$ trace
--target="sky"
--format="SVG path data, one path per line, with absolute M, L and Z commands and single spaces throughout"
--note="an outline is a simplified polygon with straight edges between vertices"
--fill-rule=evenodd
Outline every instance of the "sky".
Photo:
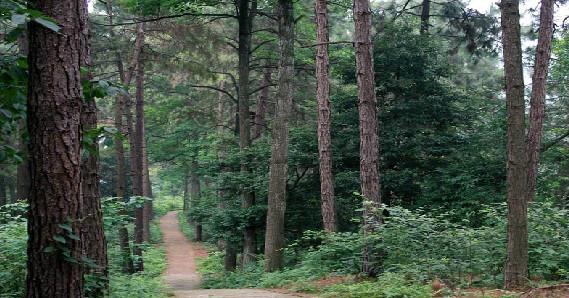
M 493 7 L 497 8 L 496 2 L 497 3 L 501 2 L 498 0 L 471 0 L 469 6 L 469 7 L 477 10 L 482 13 L 486 13 Z M 560 24 L 569 14 L 569 5 L 565 5 L 557 6 L 555 12 L 555 23 Z M 531 8 L 538 9 L 539 7 L 540 0 L 522 0 L 521 11 L 523 13 Z M 522 19 L 522 25 L 529 25 L 531 21 L 531 17 L 527 12 Z

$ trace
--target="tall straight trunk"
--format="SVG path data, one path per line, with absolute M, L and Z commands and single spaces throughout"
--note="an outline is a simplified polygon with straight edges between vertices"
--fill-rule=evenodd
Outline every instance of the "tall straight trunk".
M 271 151 L 269 188 L 265 243 L 265 255 L 266 261 L 265 270 L 269 272 L 283 269 L 284 251 L 284 218 L 286 206 L 286 180 L 288 157 L 289 134 L 291 113 L 293 102 L 294 58 L 294 33 L 293 0 L 279 0 L 277 5 L 278 9 L 279 50 L 278 85 L 276 100 L 275 120 L 273 124 L 273 137 Z
M 430 23 L 429 25 L 430 15 L 430 6 L 431 0 L 423 0 L 422 3 L 421 22 L 421 24 L 420 33 L 423 34 L 427 33 L 429 29 Z
M 546 85 L 550 61 L 553 35 L 553 24 L 554 6 L 555 0 L 541 0 L 540 21 L 534 67 L 532 82 L 532 90 L 530 102 L 530 123 L 528 139 L 528 176 L 526 196 L 526 202 L 532 202 L 535 195 L 536 187 L 537 174 L 543 129 L 543 123 L 545 112 Z
M 7 191 L 6 193 L 7 186 L 5 182 L 6 182 L 6 178 L 4 176 L 0 175 L 0 207 L 1 207 L 7 204 L 8 200 L 7 199 Z
M 196 171 L 200 165 L 197 160 L 197 155 L 192 161 L 190 177 L 190 187 L 191 191 L 190 193 L 193 204 L 197 203 L 200 199 L 201 191 L 201 186 L 199 177 Z M 195 220 L 195 241 L 203 241 L 202 236 L 202 224 Z
M 183 210 L 184 212 L 189 210 L 190 197 L 189 188 L 189 182 L 190 178 L 189 177 L 185 177 L 184 179 L 183 186 Z
M 136 125 L 132 136 L 131 143 L 133 155 L 131 156 L 132 166 L 131 164 L 133 180 L 133 195 L 137 197 L 143 197 L 143 149 L 142 144 L 144 120 L 144 71 L 142 59 L 139 59 L 136 69 L 136 84 L 135 107 Z M 144 242 L 144 208 L 142 203 L 142 206 L 135 206 L 134 211 L 134 238 L 135 246 L 133 250 L 135 255 L 138 257 L 135 264 L 136 270 L 139 271 L 143 271 L 142 248 L 141 246 Z
M 261 91 L 256 106 L 255 118 L 254 123 L 252 135 L 254 140 L 260 137 L 265 126 L 265 119 L 266 109 L 270 88 L 268 87 L 272 84 L 271 73 L 271 68 L 267 66 L 263 70 L 263 75 L 262 86 L 264 87 Z
M 104 231 L 104 227 L 103 216 L 101 206 L 99 164 L 99 154 L 98 137 L 94 136 L 88 143 L 92 144 L 94 152 L 89 152 L 85 158 L 83 158 L 81 166 L 82 176 L 83 211 L 84 217 L 82 221 L 81 241 L 85 257 L 95 261 L 98 267 L 85 266 L 85 273 L 93 276 L 98 279 L 100 287 L 94 289 L 92 295 L 102 297 L 108 288 L 108 274 L 107 243 Z M 97 108 L 94 98 L 83 103 L 81 118 L 81 124 L 84 135 L 88 135 L 89 131 L 97 128 Z M 82 42 L 81 63 L 82 66 L 90 66 L 90 44 L 88 39 L 89 35 L 87 26 L 83 26 L 83 35 L 84 39 Z M 84 79 L 90 79 L 89 73 Z
M 29 155 L 31 184 L 29 197 L 28 222 L 27 276 L 25 297 L 33 298 L 42 297 L 84 297 L 83 275 L 84 271 L 79 262 L 70 262 L 61 257 L 61 251 L 49 251 L 48 247 L 64 246 L 72 259 L 79 260 L 82 255 L 82 242 L 67 237 L 69 233 L 77 236 L 82 235 L 80 220 L 84 218 L 81 188 L 81 159 L 83 134 L 81 127 L 81 112 L 84 99 L 80 75 L 82 42 L 86 40 L 87 10 L 86 1 L 78 0 L 44 1 L 34 0 L 29 3 L 46 17 L 53 18 L 61 28 L 60 32 L 55 32 L 35 22 L 29 22 L 30 50 L 28 59 L 29 69 L 27 121 L 29 132 Z M 65 244 L 54 240 L 55 236 L 64 237 Z
M 22 137 L 22 136 L 27 129 L 26 127 L 25 120 L 21 119 L 18 123 L 18 130 L 19 136 L 17 143 L 17 149 L 24 154 L 23 161 L 17 165 L 16 176 L 17 183 L 16 190 L 17 199 L 16 201 L 16 196 L 11 196 L 11 199 L 14 204 L 18 199 L 22 201 L 27 200 L 29 195 L 30 185 L 30 177 L 28 157 L 28 143 L 26 139 Z M 18 41 L 18 45 L 19 55 L 23 57 L 27 57 L 29 52 L 28 37 L 28 33 L 23 33 L 20 37 Z
M 124 147 L 122 138 L 118 137 L 114 137 L 117 178 L 117 183 L 115 188 L 116 196 L 126 203 L 128 200 L 125 195 L 126 185 L 126 160 L 124 152 Z M 123 262 L 123 272 L 130 274 L 134 273 L 134 267 L 129 240 L 130 239 L 128 230 L 125 225 L 121 225 L 118 231 L 119 243 L 121 250 Z M 121 135 L 125 134 L 123 123 L 123 107 L 125 103 L 125 98 L 122 94 L 116 97 L 114 105 L 114 121 L 115 127 Z M 119 74 L 122 85 L 129 86 L 132 75 L 132 72 L 125 74 L 121 53 L 115 50 L 115 61 Z M 109 24 L 113 26 L 112 0 L 107 0 L 107 10 L 109 18 Z M 138 60 L 139 51 L 135 48 L 133 60 L 136 61 Z M 126 209 L 120 209 L 120 215 L 125 216 L 127 215 Z M 137 38 L 136 44 L 140 49 L 143 43 L 139 42 L 140 38 Z M 110 29 L 111 38 L 115 37 L 114 29 Z
M 250 158 L 248 151 L 251 144 L 251 129 L 249 105 L 250 92 L 249 87 L 251 44 L 253 20 L 255 14 L 257 4 L 257 0 L 240 0 L 236 2 L 238 13 L 238 23 L 239 27 L 238 32 L 238 70 L 239 88 L 238 92 L 239 104 L 239 145 L 240 151 L 245 155 L 244 159 L 241 163 L 241 173 L 246 176 L 250 174 L 251 170 L 248 165 Z M 243 264 L 256 261 L 255 256 L 257 252 L 257 239 L 255 223 L 255 218 L 249 218 L 243 232 L 244 239 L 243 246 Z M 246 183 L 242 187 L 242 208 L 246 210 L 255 205 L 255 194 L 249 179 L 245 179 Z
M 321 197 L 321 208 L 324 230 L 327 232 L 338 232 L 338 224 L 335 205 L 334 192 L 334 178 L 332 170 L 331 120 L 331 115 L 329 94 L 330 92 L 329 69 L 329 59 L 328 44 L 329 40 L 328 17 L 328 12 L 326 0 L 315 0 L 315 6 L 316 22 L 317 28 L 316 33 L 317 43 L 321 45 L 317 46 L 316 63 L 317 92 L 318 114 L 318 138 Z
M 146 144 L 146 137 L 144 117 L 142 117 L 142 131 L 141 135 L 142 159 L 142 170 L 141 175 L 143 195 L 146 199 L 144 203 L 143 210 L 143 238 L 144 242 L 149 243 L 151 239 L 150 230 L 150 222 L 152 218 L 151 203 L 150 199 L 151 193 L 149 176 L 148 161 L 147 151 Z
M 504 274 L 504 287 L 508 289 L 520 288 L 526 285 L 528 272 L 528 237 L 527 214 L 527 202 L 525 198 L 527 186 L 527 160 L 525 136 L 525 111 L 522 55 L 520 29 L 519 0 L 502 0 L 500 5 L 501 11 L 501 19 L 506 91 L 508 125 L 507 166 L 507 195 L 508 199 L 507 230 L 508 239 L 507 252 Z
M 364 201 L 363 222 L 364 237 L 374 230 L 374 225 L 381 221 L 380 217 L 374 209 L 380 207 L 381 201 L 379 173 L 379 157 L 377 112 L 375 87 L 372 36 L 371 30 L 372 20 L 369 0 L 353 0 L 353 11 L 355 27 L 355 45 L 358 94 L 359 125 L 360 133 L 360 177 L 361 189 Z M 361 271 L 371 276 L 377 273 L 371 245 L 364 245 Z

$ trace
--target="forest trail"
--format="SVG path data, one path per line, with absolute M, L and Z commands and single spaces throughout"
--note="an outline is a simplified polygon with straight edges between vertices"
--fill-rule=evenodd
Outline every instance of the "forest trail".
M 201 277 L 197 270 L 195 258 L 208 256 L 206 250 L 199 244 L 190 242 L 181 231 L 178 224 L 178 211 L 171 211 L 161 218 L 160 222 L 160 226 L 163 233 L 163 239 L 166 250 L 168 266 L 164 274 L 164 283 L 171 287 L 176 297 L 181 298 L 278 298 L 285 298 L 308 297 L 303 295 L 286 294 L 271 290 L 255 289 L 199 289 Z

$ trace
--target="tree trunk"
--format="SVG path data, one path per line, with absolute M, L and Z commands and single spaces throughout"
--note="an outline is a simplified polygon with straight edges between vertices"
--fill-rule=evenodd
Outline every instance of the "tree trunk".
M 17 182 L 13 179 L 9 179 L 8 183 L 7 184 L 8 190 L 10 197 L 10 203 L 16 203 L 18 200 L 16 190 L 17 192 Z
M 146 144 L 146 137 L 144 117 L 142 119 L 142 132 L 141 136 L 142 156 L 142 183 L 143 195 L 146 199 L 144 203 L 143 210 L 144 215 L 143 216 L 144 220 L 143 225 L 143 241 L 149 243 L 151 239 L 150 228 L 150 222 L 152 218 L 152 208 L 150 198 L 152 194 L 150 182 L 149 177 L 148 160 Z
M 249 88 L 251 44 L 251 34 L 253 22 L 257 4 L 256 0 L 241 0 L 236 2 L 238 13 L 239 34 L 238 39 L 238 50 L 239 100 L 239 141 L 240 151 L 245 155 L 244 159 L 241 163 L 241 173 L 246 176 L 251 173 L 248 163 L 251 158 L 248 153 L 251 142 L 251 129 L 249 105 Z M 256 248 L 257 242 L 255 222 L 255 218 L 249 218 L 243 232 L 244 237 L 243 250 L 243 264 L 256 261 L 255 256 L 257 252 Z M 245 179 L 246 183 L 242 187 L 242 208 L 246 210 L 255 205 L 255 195 L 249 182 L 251 179 Z
M 125 195 L 126 183 L 126 160 L 124 150 L 123 140 L 118 137 L 114 137 L 117 177 L 116 196 L 126 203 L 128 200 Z M 129 240 L 129 233 L 125 225 L 121 224 L 118 231 L 119 243 L 121 249 L 123 262 L 123 271 L 128 274 L 134 273 L 134 267 Z M 115 127 L 122 136 L 125 132 L 123 125 L 123 107 L 125 103 L 125 98 L 122 94 L 116 97 L 114 105 L 114 118 Z M 128 75 L 128 81 L 125 73 L 121 55 L 119 51 L 115 51 L 115 59 L 121 82 L 126 86 L 127 80 L 130 85 L 130 80 L 131 74 Z M 109 18 L 109 24 L 113 25 L 112 0 L 107 0 L 107 10 Z M 110 31 L 110 35 L 113 40 L 115 35 L 113 28 Z M 126 210 L 120 210 L 120 215 L 126 216 Z M 135 48 L 135 54 L 139 53 Z M 139 60 L 137 55 L 134 59 Z M 138 45 L 142 43 L 135 43 Z
M 8 200 L 7 201 L 7 196 L 5 178 L 3 175 L 0 175 L 0 207 L 1 207 L 7 204 Z
M 355 28 L 355 44 L 358 93 L 358 101 L 360 136 L 360 177 L 361 189 L 364 201 L 363 221 L 364 237 L 374 230 L 374 225 L 381 221 L 380 217 L 374 209 L 380 207 L 381 201 L 379 173 L 379 160 L 377 115 L 374 70 L 372 36 L 371 31 L 372 20 L 369 0 L 354 0 L 353 5 Z M 372 276 L 376 274 L 375 262 L 372 250 L 370 245 L 365 245 L 363 253 L 362 272 Z
M 326 0 L 315 0 L 315 6 L 316 22 L 317 28 L 316 32 L 318 44 L 316 58 L 317 96 L 318 110 L 318 133 L 319 163 L 321 187 L 321 206 L 324 230 L 327 232 L 338 232 L 338 224 L 335 205 L 334 192 L 334 178 L 332 168 L 331 122 L 331 114 L 329 96 L 330 89 L 329 72 L 329 61 L 328 44 L 329 40 L 328 19 L 328 13 Z
M 541 0 L 540 21 L 534 67 L 534 71 L 532 79 L 532 90 L 530 102 L 530 123 L 528 139 L 528 159 L 529 163 L 528 170 L 526 201 L 531 202 L 535 196 L 537 175 L 541 145 L 543 126 L 545 111 L 546 83 L 547 82 L 553 35 L 553 28 L 554 0 Z
M 501 11 L 502 34 L 505 74 L 508 128 L 507 165 L 508 221 L 507 228 L 508 244 L 504 275 L 504 287 L 508 289 L 520 288 L 526 285 L 528 272 L 528 237 L 527 214 L 527 204 L 525 197 L 527 182 L 527 159 L 525 137 L 525 113 L 524 90 L 520 29 L 519 0 L 502 0 L 500 5 Z
M 28 202 L 28 254 L 27 267 L 28 271 L 25 297 L 33 298 L 44 297 L 84 297 L 83 284 L 83 269 L 79 262 L 71 262 L 63 257 L 67 252 L 57 249 L 56 245 L 64 246 L 68 251 L 68 257 L 78 261 L 82 255 L 82 247 L 81 242 L 68 237 L 70 233 L 77 236 L 82 235 L 80 219 L 84 218 L 81 188 L 81 157 L 82 145 L 81 112 L 84 99 L 80 76 L 82 42 L 87 40 L 87 13 L 86 1 L 63 0 L 59 1 L 40 1 L 36 0 L 29 3 L 47 17 L 53 18 L 61 28 L 60 32 L 55 32 L 35 22 L 29 22 L 30 45 L 27 122 L 29 130 L 29 155 L 31 184 Z
M 21 119 L 18 123 L 18 128 L 19 136 L 17 144 L 18 144 L 18 151 L 22 152 L 24 155 L 23 161 L 17 166 L 16 179 L 16 196 L 11 196 L 12 203 L 14 203 L 18 200 L 24 201 L 28 199 L 30 188 L 30 173 L 29 169 L 28 152 L 28 143 L 26 139 L 22 137 L 23 133 L 27 131 L 25 120 Z M 29 52 L 29 47 L 28 34 L 24 33 L 19 37 L 18 43 L 19 55 L 23 57 L 27 57 Z
M 190 177 L 191 197 L 191 201 L 196 204 L 200 200 L 201 188 L 199 177 L 196 172 L 199 166 L 196 156 L 192 161 Z M 202 236 L 202 225 L 197 221 L 195 221 L 195 241 L 203 241 Z
M 430 23 L 429 25 L 430 15 L 430 6 L 431 0 L 423 0 L 422 4 L 421 23 L 420 33 L 423 34 L 427 33 L 429 29 Z
M 236 267 L 237 259 L 237 255 L 236 251 L 233 247 L 232 245 L 227 245 L 226 249 L 225 250 L 225 257 L 224 266 L 226 272 L 235 271 Z
M 93 148 L 94 152 L 89 152 L 83 160 L 81 166 L 82 178 L 83 211 L 84 217 L 82 222 L 81 241 L 83 247 L 83 251 L 86 257 L 94 261 L 98 267 L 85 265 L 85 274 L 93 275 L 98 280 L 100 287 L 93 289 L 92 296 L 98 297 L 102 297 L 108 288 L 108 274 L 107 243 L 104 231 L 104 225 L 101 207 L 100 182 L 99 169 L 99 155 L 98 136 L 94 136 L 89 142 Z M 83 108 L 81 116 L 81 124 L 84 135 L 88 135 L 90 130 L 97 129 L 97 107 L 94 99 L 83 102 Z M 85 33 L 81 36 L 85 38 L 82 45 L 81 62 L 82 66 L 90 66 L 90 49 L 88 29 L 85 25 L 84 29 Z M 90 79 L 89 73 L 84 79 Z
M 268 87 L 272 84 L 271 73 L 271 68 L 266 66 L 263 70 L 263 75 L 262 86 L 265 86 L 261 91 L 259 98 L 256 105 L 255 119 L 253 129 L 253 139 L 256 139 L 260 137 L 265 126 L 265 119 L 266 109 L 270 87 Z
M 142 59 L 139 59 L 136 69 L 136 83 L 135 108 L 136 122 L 134 132 L 132 136 L 131 143 L 133 153 L 131 157 L 133 184 L 133 195 L 136 197 L 143 197 L 143 144 L 142 146 L 144 119 L 144 71 Z M 141 246 L 144 242 L 144 203 L 141 205 L 135 206 L 134 211 L 135 224 L 134 231 L 134 239 L 135 245 L 133 250 L 137 258 L 135 266 L 137 271 L 143 271 L 142 248 Z
M 184 179 L 183 186 L 183 211 L 185 212 L 189 210 L 190 197 L 189 190 L 189 182 L 190 178 L 189 177 L 185 177 Z
M 270 272 L 283 269 L 284 229 L 284 219 L 286 204 L 286 182 L 290 121 L 293 99 L 294 61 L 294 33 L 293 0 L 279 0 L 277 5 L 279 14 L 279 56 L 278 87 L 276 101 L 275 119 L 273 125 L 273 139 L 271 149 L 269 188 L 265 243 L 265 256 L 266 260 L 265 271 Z

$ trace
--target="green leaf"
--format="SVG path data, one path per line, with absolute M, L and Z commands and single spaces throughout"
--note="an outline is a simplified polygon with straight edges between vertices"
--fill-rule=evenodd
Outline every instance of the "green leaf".
M 61 243 L 65 243 L 67 242 L 65 238 L 61 236 L 57 235 L 53 237 L 54 240 Z
M 55 32 L 59 32 L 61 29 L 61 28 L 55 21 L 55 20 L 45 17 L 38 17 L 34 19 L 34 21 L 51 30 Z
M 46 253 L 48 253 L 56 251 L 56 248 L 51 246 L 47 247 L 44 249 L 45 254 Z
M 11 19 L 15 26 L 21 25 L 26 23 L 27 19 L 27 15 L 25 14 L 13 14 L 11 18 Z
M 70 232 L 72 232 L 72 230 L 71 226 L 70 226 L 66 224 L 59 224 L 59 227 Z
M 67 234 L 68 238 L 78 241 L 82 240 L 77 236 L 73 234 L 68 234 L 68 236 Z

